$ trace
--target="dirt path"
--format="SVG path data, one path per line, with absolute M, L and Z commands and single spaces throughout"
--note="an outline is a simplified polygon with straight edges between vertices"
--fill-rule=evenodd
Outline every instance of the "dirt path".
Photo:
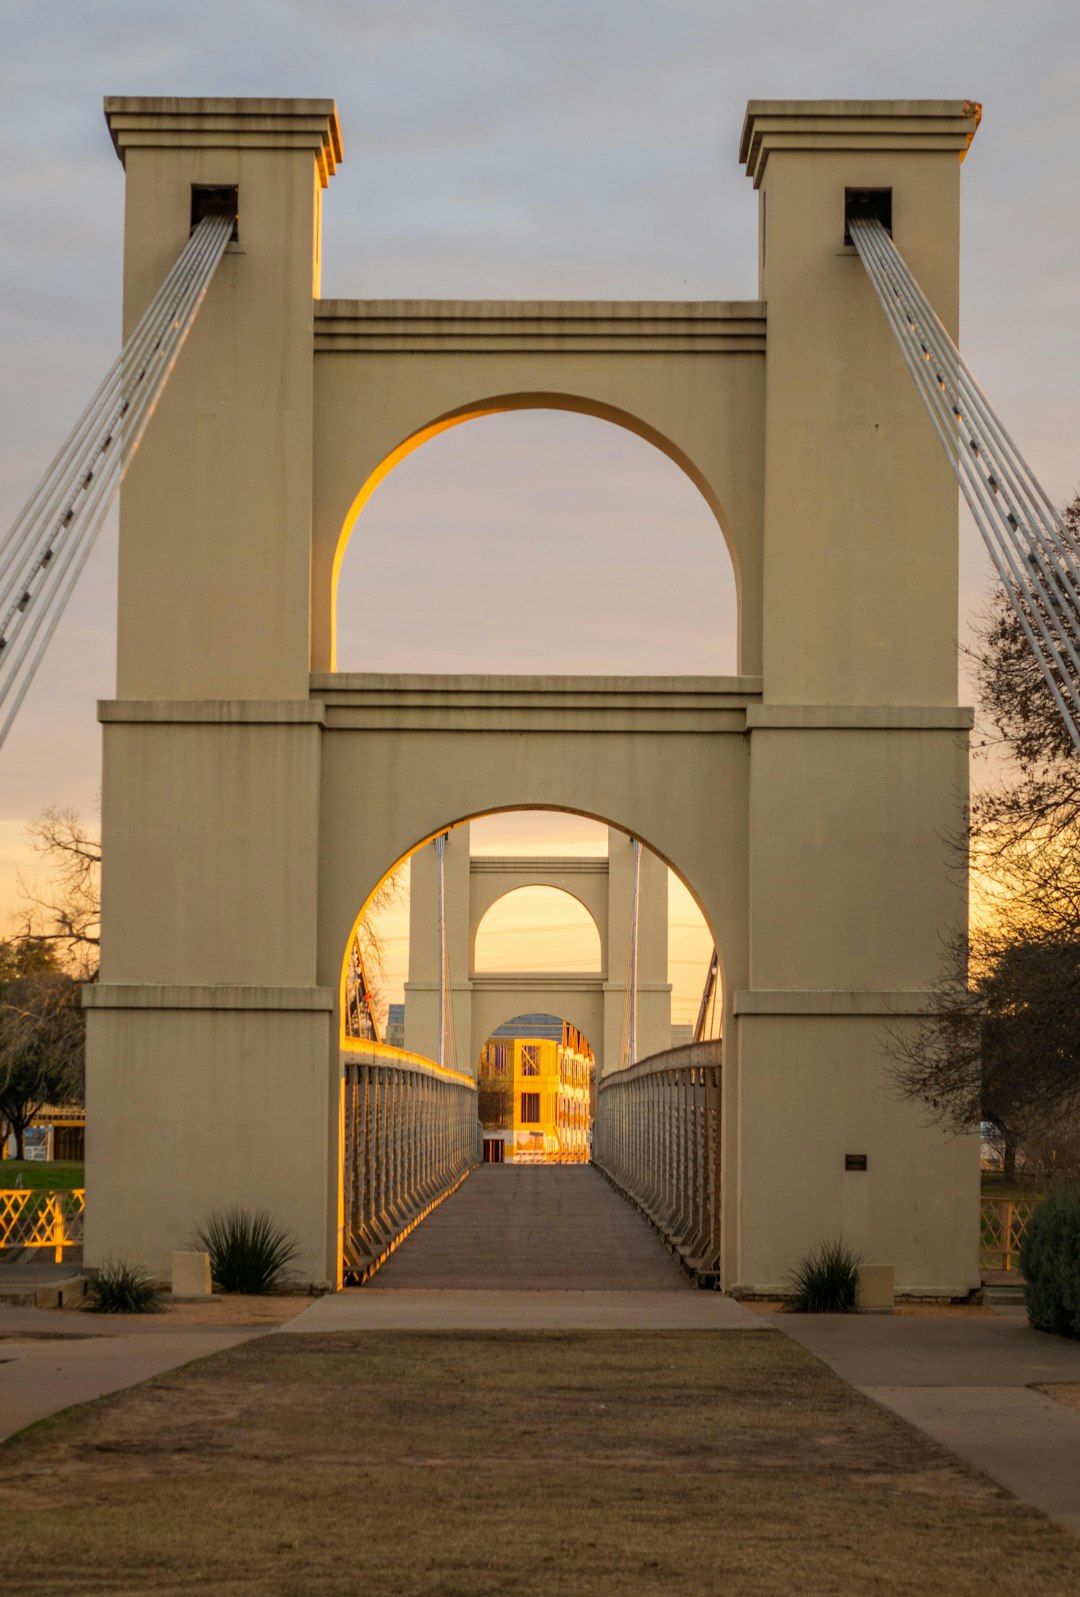
M 270 1335 L 38 1426 L 0 1450 L 0 1523 L 18 1524 L 20 1546 L 39 1550 L 20 1562 L 19 1592 L 44 1597 L 107 1593 L 178 1594 L 203 1589 L 233 1597 L 436 1594 L 440 1597 L 610 1597 L 881 1593 L 983 1597 L 988 1586 L 1044 1597 L 1080 1590 L 1080 1544 L 846 1385 L 796 1344 L 770 1331 L 627 1333 Z

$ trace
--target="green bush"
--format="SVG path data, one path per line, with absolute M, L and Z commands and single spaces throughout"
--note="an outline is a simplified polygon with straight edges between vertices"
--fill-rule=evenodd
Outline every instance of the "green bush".
M 855 1310 L 859 1268 L 861 1256 L 846 1247 L 841 1239 L 834 1241 L 823 1241 L 801 1260 L 788 1279 L 793 1293 L 788 1305 L 790 1312 L 807 1313 L 851 1312 Z
M 241 1208 L 233 1208 L 226 1211 L 212 1213 L 197 1233 L 196 1240 L 201 1249 L 209 1253 L 213 1280 L 223 1291 L 247 1294 L 258 1294 L 273 1290 L 279 1283 L 282 1271 L 299 1250 L 296 1241 L 264 1211 L 248 1211 Z
M 141 1267 L 131 1265 L 125 1260 L 106 1260 L 93 1276 L 93 1300 L 90 1306 L 92 1311 L 102 1313 L 148 1313 L 159 1312 L 161 1308 L 160 1297 L 151 1279 Z
M 1080 1189 L 1059 1188 L 1052 1190 L 1034 1210 L 1021 1246 L 1020 1267 L 1024 1276 L 1028 1318 L 1032 1327 L 1068 1337 L 1080 1338 Z

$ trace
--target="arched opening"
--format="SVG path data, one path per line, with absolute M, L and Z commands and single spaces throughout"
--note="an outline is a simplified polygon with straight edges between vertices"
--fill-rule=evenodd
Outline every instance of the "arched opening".
M 505 1008 L 507 988 L 517 974 L 549 986 L 565 976 L 597 991 L 625 979 L 627 940 L 625 925 L 600 925 L 596 887 L 578 889 L 531 884 L 496 893 L 470 932 L 466 905 L 471 864 L 479 873 L 481 904 L 485 881 L 501 882 L 504 873 L 518 866 L 532 876 L 545 870 L 608 873 L 609 849 L 630 850 L 631 835 L 620 827 L 577 812 L 524 808 L 486 812 L 459 819 L 443 832 L 459 885 L 446 889 L 448 920 L 455 914 L 449 896 L 456 891 L 460 910 L 457 953 L 448 972 L 451 988 L 489 979 L 498 994 L 484 1012 Z M 379 1034 L 397 1047 L 414 1046 L 418 1034 L 406 1035 L 405 1013 L 411 956 L 426 949 L 429 979 L 434 975 L 437 936 L 432 838 L 426 838 L 393 864 L 370 891 L 350 930 L 342 966 L 341 1013 L 344 1030 L 350 951 L 358 936 L 362 944 L 379 1019 Z M 672 863 L 644 845 L 645 868 L 659 874 L 663 921 L 663 954 L 657 980 L 670 986 L 670 1023 L 654 1052 L 692 1040 L 717 941 L 695 890 Z M 584 991 L 561 1003 L 558 1011 L 593 1041 L 602 1033 L 594 994 Z M 722 1023 L 722 949 L 719 980 L 714 984 L 704 1037 L 718 1037 Z M 614 861 L 623 874 L 621 914 L 629 914 L 629 855 Z M 486 1030 L 474 1050 L 460 1049 L 456 1062 L 463 1068 L 491 1033 Z M 426 917 L 426 931 L 414 923 L 414 914 Z M 548 1012 L 539 1000 L 527 1012 Z M 417 907 L 416 880 L 424 897 Z M 464 856 L 453 854 L 464 839 Z
M 390 1255 L 405 1232 L 462 1183 L 477 1164 L 598 1166 L 629 1195 L 644 1177 L 674 1178 L 665 1140 L 678 1122 L 684 1147 L 694 1146 L 694 1235 L 681 1240 L 714 1256 L 719 1174 L 719 1053 L 716 1045 L 687 1053 L 673 1027 L 673 996 L 694 1010 L 713 947 L 698 901 L 683 882 L 673 895 L 671 865 L 624 829 L 569 811 L 506 809 L 461 820 L 418 843 L 386 873 L 367 901 L 382 923 L 390 1027 L 401 1025 L 392 1045 L 343 1036 L 343 1245 L 345 1275 L 360 1283 Z M 492 953 L 470 957 L 475 932 L 503 907 L 503 933 L 526 933 L 525 943 L 544 934 L 507 913 L 537 892 L 552 895 L 561 915 L 546 954 L 521 955 L 521 942 Z M 572 969 L 558 936 L 568 933 L 567 903 L 606 951 L 611 968 Z M 684 938 L 695 916 L 702 936 L 700 967 L 691 976 L 685 941 L 669 965 L 669 920 L 674 918 Z M 548 1185 L 549 1175 L 521 1173 L 506 1189 L 493 1171 L 481 1184 L 498 1209 L 490 1180 L 515 1201 Z M 635 1143 L 637 1164 L 627 1164 L 625 1093 L 633 1092 L 646 1139 Z M 595 1182 L 597 1171 L 550 1175 L 561 1193 L 567 1181 Z M 396 961 L 385 954 L 396 942 L 400 1000 L 388 992 Z M 576 874 L 590 886 L 569 890 L 553 879 Z M 385 884 L 408 877 L 408 886 L 385 897 Z M 596 913 L 598 881 L 603 884 L 606 920 Z M 516 874 L 523 889 L 506 888 Z
M 499 1025 L 481 1048 L 478 1073 L 478 1114 L 482 1135 L 482 1154 L 484 1163 L 555 1165 L 588 1163 L 595 1098 L 595 1056 L 587 1037 L 567 1019 L 543 1012 L 515 1016 Z
M 533 408 L 511 398 L 443 421 L 412 436 L 369 477 L 349 509 L 334 560 L 334 669 L 341 671 L 485 672 L 660 675 L 733 674 L 737 668 L 738 580 L 718 522 L 719 510 L 684 461 L 628 418 L 594 414 L 540 395 Z
M 566 889 L 542 885 L 513 888 L 495 901 L 485 913 L 476 930 L 472 964 L 474 973 L 543 972 L 555 971 L 597 973 L 605 970 L 600 926 L 581 900 Z

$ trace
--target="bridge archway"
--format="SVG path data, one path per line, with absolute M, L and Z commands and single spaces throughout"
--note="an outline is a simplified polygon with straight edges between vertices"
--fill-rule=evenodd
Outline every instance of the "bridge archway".
M 603 862 L 588 860 L 580 862 L 586 869 L 566 869 L 568 862 L 552 860 L 547 870 L 539 860 L 485 860 L 483 856 L 473 856 L 470 873 L 470 975 L 479 976 L 510 968 L 504 960 L 493 966 L 484 955 L 484 946 L 499 935 L 496 923 L 505 913 L 535 914 L 537 908 L 557 906 L 573 917 L 565 929 L 575 935 L 580 952 L 563 968 L 586 974 L 607 974 L 608 890 L 606 862 L 603 870 L 588 869 Z M 525 958 L 520 969 L 540 969 Z M 533 889 L 544 889 L 538 902 Z
M 471 853 L 472 817 L 436 834 L 443 839 L 441 862 L 430 838 L 408 851 L 368 884 L 360 915 L 349 922 L 347 948 L 381 882 L 409 861 L 409 970 L 405 988 L 405 1047 L 414 1053 L 436 1056 L 439 1050 L 444 1005 L 452 1007 L 458 1069 L 473 1070 L 481 1047 L 499 1024 L 519 1013 L 561 1013 L 591 1039 L 599 1071 L 616 1067 L 628 1000 L 627 962 L 636 874 L 638 939 L 635 983 L 639 1054 L 656 1053 L 671 1045 L 671 990 L 668 971 L 668 864 L 645 844 L 636 863 L 629 833 L 609 825 L 606 855 L 565 857 L 495 856 Z M 497 903 L 533 877 L 552 885 L 564 880 L 577 886 L 574 902 L 590 896 L 604 929 L 603 962 L 600 969 L 476 969 L 474 953 L 476 934 L 489 896 Z M 437 931 L 440 875 L 445 931 L 445 967 Z M 335 982 L 342 994 L 347 962 L 339 947 Z
M 958 161 L 974 133 L 975 109 L 961 102 L 756 102 L 749 106 L 741 154 L 761 195 L 758 299 L 701 304 L 319 301 L 321 194 L 341 149 L 335 109 L 326 102 L 168 100 L 110 101 L 109 122 L 128 174 L 124 321 L 133 327 L 189 233 L 192 185 L 239 185 L 241 250 L 225 256 L 152 427 L 125 481 L 121 517 L 117 698 L 103 706 L 104 935 L 100 983 L 88 990 L 88 1264 L 127 1254 L 159 1275 L 209 1206 L 273 1207 L 299 1240 L 298 1270 L 331 1284 L 339 1247 L 341 1084 L 338 1003 L 344 950 L 359 908 L 392 862 L 469 816 L 522 807 L 582 812 L 641 839 L 690 885 L 724 959 L 722 1284 L 771 1293 L 813 1242 L 839 1232 L 870 1257 L 894 1261 L 900 1289 L 961 1296 L 977 1284 L 978 1139 L 948 1140 L 888 1094 L 882 1026 L 916 1025 L 938 974 L 942 933 L 964 919 L 965 894 L 942 840 L 963 825 L 968 713 L 956 706 L 956 490 L 860 264 L 842 244 L 845 191 L 892 190 L 899 243 L 947 326 L 957 320 Z M 736 567 L 741 611 L 738 677 L 340 677 L 330 669 L 333 564 L 360 488 L 426 435 L 488 409 L 543 403 L 581 409 L 635 430 L 680 462 L 713 505 Z M 914 1211 L 913 1187 L 934 1200 Z
M 339 628 L 339 587 L 352 541 L 366 521 L 372 497 L 422 447 L 467 423 L 479 423 L 476 439 L 469 438 L 473 449 L 487 429 L 482 424 L 492 418 L 544 412 L 584 418 L 601 425 L 560 437 L 557 445 L 549 440 L 543 452 L 564 468 L 571 462 L 587 481 L 589 455 L 598 453 L 602 462 L 606 457 L 597 434 L 610 429 L 641 441 L 641 455 L 654 457 L 653 475 L 667 462 L 673 469 L 663 475 L 671 504 L 666 519 L 665 554 L 672 560 L 680 544 L 675 531 L 680 522 L 697 514 L 711 523 L 726 568 L 715 598 L 729 603 L 726 576 L 734 582 L 736 615 L 740 607 L 739 559 L 716 488 L 674 443 L 635 416 L 582 396 L 557 393 L 495 395 L 422 427 L 391 450 L 364 481 L 346 511 L 333 554 L 329 595 L 330 669 L 340 669 Z M 406 609 L 412 602 L 418 574 L 414 570 L 400 588 Z M 603 621 L 605 590 L 601 582 L 591 600 L 591 608 Z M 450 552 L 446 558 L 452 582 L 459 577 L 459 558 Z M 313 592 L 313 626 L 316 636 L 321 635 L 314 613 L 320 602 L 317 589 Z M 453 472 L 454 456 L 443 456 L 443 472 Z M 366 548 L 362 555 L 364 578 L 368 580 L 369 557 Z M 703 573 L 698 568 L 693 579 L 699 589 Z M 629 502 L 624 513 L 632 519 L 633 508 Z M 371 509 L 378 525 L 378 503 Z M 546 669 L 546 662 L 539 662 L 531 669 Z M 647 591 L 641 596 L 644 615 Z

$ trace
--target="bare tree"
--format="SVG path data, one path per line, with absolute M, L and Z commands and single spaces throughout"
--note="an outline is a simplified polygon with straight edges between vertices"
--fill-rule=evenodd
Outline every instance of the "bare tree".
M 1064 1141 L 1070 1141 L 1072 1127 L 1080 1126 L 1080 941 L 1048 936 L 1027 939 L 982 929 L 969 939 L 959 935 L 949 949 L 944 977 L 930 994 L 928 1013 L 918 1028 L 892 1028 L 888 1043 L 893 1079 L 904 1095 L 922 1102 L 940 1124 L 957 1133 L 983 1122 L 996 1134 L 1008 1179 L 1016 1176 L 1018 1156 L 1036 1136 L 1047 1149 L 1054 1143 L 1050 1128 L 1057 1127 Z
M 895 1029 L 888 1044 L 895 1081 L 903 1093 L 922 1102 L 944 1125 L 957 1130 L 983 1122 L 995 1129 L 1003 1149 L 1007 1173 L 1014 1173 L 1019 1152 L 1070 1146 L 1080 1125 L 1080 759 L 1006 593 L 999 588 L 988 603 L 972 654 L 980 694 L 980 749 L 996 754 L 998 771 L 976 791 L 971 808 L 970 838 L 953 840 L 958 862 L 970 863 L 974 892 L 973 930 L 951 941 L 924 1025 L 914 1031 Z M 1062 513 L 1080 554 L 1080 495 Z M 1058 620 L 1046 613 L 1043 620 L 1054 629 Z
M 23 933 L 55 946 L 66 964 L 86 981 L 96 974 L 100 943 L 100 895 L 101 845 L 99 837 L 87 826 L 73 809 L 49 806 L 26 826 L 34 852 L 43 858 L 52 871 L 46 889 L 36 891 L 20 878 L 21 895 L 27 906 Z
M 0 1132 L 15 1135 L 17 1158 L 24 1157 L 25 1131 L 44 1104 L 81 1102 L 83 1094 L 84 1022 L 79 1002 L 79 984 L 70 974 L 58 968 L 55 950 L 41 939 L 27 938 L 0 944 Z

